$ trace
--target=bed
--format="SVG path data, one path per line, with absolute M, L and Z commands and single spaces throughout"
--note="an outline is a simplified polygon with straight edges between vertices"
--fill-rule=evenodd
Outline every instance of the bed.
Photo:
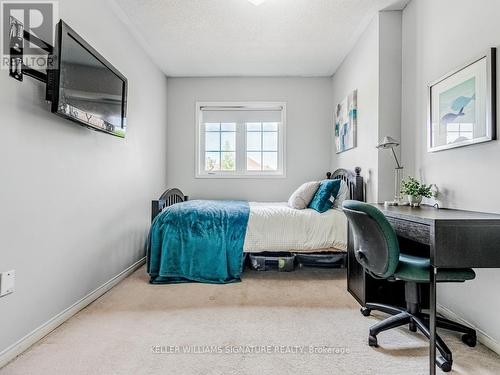
M 166 190 L 159 199 L 152 202 L 152 227 L 148 244 L 148 270 L 152 283 L 165 283 L 194 281 L 224 283 L 239 280 L 240 264 L 243 254 L 259 254 L 273 252 L 301 254 L 338 254 L 345 259 L 347 242 L 347 221 L 339 206 L 321 214 L 311 209 L 297 210 L 288 207 L 286 202 L 201 201 L 191 201 L 177 188 Z M 327 179 L 340 179 L 345 188 L 344 199 L 364 200 L 364 186 L 359 167 L 352 171 L 341 169 L 327 173 Z M 206 277 L 201 270 L 221 263 L 225 264 L 216 278 Z M 161 271 L 165 251 L 170 258 L 169 264 Z M 165 233 L 163 226 L 169 225 L 170 233 Z M 202 233 L 205 237 L 195 238 L 197 233 Z M 206 249 L 212 249 L 212 254 L 205 254 Z M 207 259 L 198 260 L 200 254 Z M 228 232 L 219 237 L 224 230 Z M 218 227 L 214 229 L 214 222 Z
M 317 252 L 345 252 L 347 241 L 347 221 L 341 209 L 331 209 L 321 214 L 314 210 L 309 208 L 301 210 L 290 208 L 286 202 L 249 202 L 250 212 L 243 249 L 244 253 L 281 252 L 302 252 L 306 253 Z

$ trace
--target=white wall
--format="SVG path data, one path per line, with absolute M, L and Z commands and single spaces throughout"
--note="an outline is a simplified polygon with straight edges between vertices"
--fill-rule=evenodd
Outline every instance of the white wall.
M 2 130 L 0 138 L 0 270 L 17 270 L 16 292 L 0 299 L 0 352 L 113 277 L 144 256 L 144 245 L 148 229 L 151 199 L 161 193 L 166 184 L 166 78 L 152 63 L 105 2 L 97 0 L 60 0 L 60 16 L 123 73 L 129 80 L 128 105 L 128 132 L 125 140 L 101 133 L 94 132 L 51 114 L 44 100 L 44 85 L 27 77 L 22 84 L 8 77 L 8 71 L 0 70 L 0 122 Z
M 168 78 L 168 123 L 167 178 L 170 185 L 181 188 L 183 192 L 193 198 L 224 199 L 243 199 L 263 201 L 286 201 L 291 193 L 302 183 L 323 178 L 330 167 L 331 132 L 333 107 L 331 97 L 331 78 Z M 195 101 L 287 101 L 286 148 L 286 178 L 252 179 L 195 179 L 195 105 Z
M 393 199 L 394 193 L 394 171 L 395 163 L 390 152 L 376 149 L 377 141 L 387 134 L 397 139 L 400 135 L 401 71 L 401 12 L 397 11 L 379 12 L 371 22 L 336 72 L 333 77 L 333 103 L 338 103 L 352 90 L 357 89 L 358 116 L 357 133 L 357 147 L 336 155 L 333 145 L 332 169 L 341 168 L 352 169 L 357 166 L 362 167 L 362 173 L 366 183 L 366 201 L 373 202 Z
M 458 208 L 499 213 L 498 187 L 500 183 L 500 172 L 497 166 L 500 153 L 500 142 L 496 141 L 434 153 L 426 153 L 427 84 L 473 59 L 490 47 L 500 46 L 500 2 L 495 0 L 413 0 L 403 11 L 403 101 L 402 116 L 403 160 L 410 171 L 428 183 L 435 183 L 446 194 L 440 198 L 446 207 Z M 500 270 L 477 270 L 477 280 L 459 285 L 444 285 L 439 288 L 438 301 L 500 342 L 500 329 L 498 287 L 500 283 Z

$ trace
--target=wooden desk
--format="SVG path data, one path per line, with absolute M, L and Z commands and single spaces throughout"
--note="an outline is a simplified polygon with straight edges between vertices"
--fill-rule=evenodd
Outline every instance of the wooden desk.
M 404 242 L 421 245 L 412 249 L 423 252 L 422 256 L 429 256 L 431 260 L 429 301 L 430 315 L 430 373 L 435 375 L 435 363 L 436 349 L 435 345 L 436 301 L 436 273 L 439 268 L 500 268 L 500 215 L 461 210 L 445 209 L 439 209 L 427 206 L 412 208 L 408 206 L 385 206 L 381 204 L 373 204 L 382 211 L 395 230 L 399 238 Z M 377 295 L 371 294 L 373 279 L 360 270 L 353 253 L 352 239 L 349 235 L 348 254 L 348 289 L 362 305 L 367 302 L 388 302 L 373 300 Z

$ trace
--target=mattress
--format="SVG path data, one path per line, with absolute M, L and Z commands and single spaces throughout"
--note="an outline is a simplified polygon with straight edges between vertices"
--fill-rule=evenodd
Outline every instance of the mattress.
M 250 202 L 250 212 L 244 246 L 244 252 L 285 251 L 296 252 L 345 251 L 347 246 L 347 220 L 343 212 L 337 209 L 331 209 L 321 214 L 314 210 L 310 209 L 299 210 L 288 207 L 286 202 L 269 203 L 255 202 Z

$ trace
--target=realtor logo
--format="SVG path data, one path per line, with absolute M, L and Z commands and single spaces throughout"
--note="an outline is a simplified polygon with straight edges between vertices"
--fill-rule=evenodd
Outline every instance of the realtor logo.
M 11 37 L 17 37 L 22 39 L 23 30 L 29 33 L 51 45 L 54 41 L 55 25 L 58 19 L 58 1 L 11 1 L 4 0 L 0 1 L 1 15 L 1 38 L 2 68 L 8 69 L 11 50 Z M 35 68 L 44 68 L 44 66 L 40 66 L 40 55 L 47 57 L 47 53 L 31 43 L 24 41 L 23 52 L 24 56 L 23 60 L 25 65 Z

